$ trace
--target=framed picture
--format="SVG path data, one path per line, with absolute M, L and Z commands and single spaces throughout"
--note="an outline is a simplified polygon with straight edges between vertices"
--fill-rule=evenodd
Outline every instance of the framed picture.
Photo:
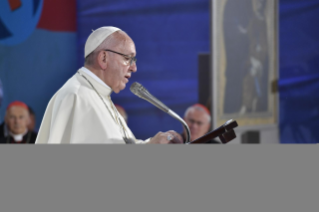
M 249 126 L 277 124 L 278 105 L 276 84 L 278 77 L 278 2 L 275 0 L 211 0 L 212 18 L 212 48 L 213 86 L 213 96 L 214 126 L 219 126 L 230 119 L 234 119 L 238 122 L 239 126 Z

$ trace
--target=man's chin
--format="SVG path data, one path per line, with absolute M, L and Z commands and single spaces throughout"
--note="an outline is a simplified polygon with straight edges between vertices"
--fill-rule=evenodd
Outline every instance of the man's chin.
M 116 93 L 120 93 L 119 92 L 125 89 L 126 85 L 126 84 L 125 84 L 120 87 L 112 90 Z
M 19 135 L 24 133 L 24 131 L 11 131 L 11 133 L 13 133 L 15 135 Z

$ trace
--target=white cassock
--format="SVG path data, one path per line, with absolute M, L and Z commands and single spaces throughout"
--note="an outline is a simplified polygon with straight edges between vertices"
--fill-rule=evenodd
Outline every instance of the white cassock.
M 134 139 L 136 143 L 144 143 L 147 141 L 136 140 L 133 134 L 126 124 L 124 120 L 118 112 L 111 101 L 110 95 L 112 91 L 110 87 L 106 85 L 103 81 L 83 66 L 78 72 L 63 85 L 51 99 L 46 109 L 36 140 L 36 144 L 43 143 L 49 143 L 53 144 L 58 143 L 92 143 L 125 144 L 124 136 L 126 131 L 127 137 Z M 120 123 L 116 118 L 120 119 Z

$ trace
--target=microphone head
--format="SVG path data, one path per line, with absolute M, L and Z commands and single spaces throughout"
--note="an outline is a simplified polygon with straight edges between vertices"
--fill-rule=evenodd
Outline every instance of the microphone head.
M 187 142 L 190 142 L 190 132 L 189 128 L 184 120 L 171 110 L 163 103 L 151 94 L 150 94 L 146 88 L 145 88 L 140 84 L 136 82 L 134 82 L 130 87 L 131 92 L 137 96 L 149 102 L 161 110 L 167 113 L 173 117 L 174 118 L 180 121 L 187 132 Z
M 140 84 L 136 82 L 134 82 L 130 87 L 131 92 L 137 96 L 151 103 L 152 104 L 165 112 L 168 112 L 170 109 L 160 101 L 151 94 L 150 94 L 146 88 L 145 88 Z
M 131 92 L 139 97 L 144 99 L 148 101 L 150 97 L 151 98 L 156 98 L 152 96 L 145 87 L 143 87 L 140 83 L 136 82 L 134 82 L 130 87 Z
M 130 87 L 131 92 L 136 95 L 139 96 L 140 92 L 142 91 L 144 87 L 139 83 L 138 82 L 134 82 Z

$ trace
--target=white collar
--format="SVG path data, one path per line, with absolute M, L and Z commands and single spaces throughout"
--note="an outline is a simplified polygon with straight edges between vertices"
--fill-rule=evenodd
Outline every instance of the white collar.
M 113 90 L 104 82 L 96 75 L 88 69 L 86 67 L 82 67 L 81 69 L 80 67 L 80 70 L 87 74 L 95 80 L 101 84 L 109 89 Z
M 15 142 L 19 142 L 23 140 L 23 136 L 27 134 L 26 133 L 29 131 L 27 130 L 26 129 L 25 133 L 19 134 L 13 134 L 13 133 L 9 131 L 9 133 L 13 138 L 15 141 Z

